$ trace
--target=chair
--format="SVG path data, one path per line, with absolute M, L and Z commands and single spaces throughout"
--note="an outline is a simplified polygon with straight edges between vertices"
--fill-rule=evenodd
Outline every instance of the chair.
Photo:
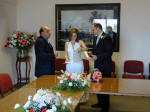
M 89 73 L 89 61 L 87 59 L 83 59 L 84 68 L 84 72 Z
M 55 63 L 55 75 L 60 75 L 63 74 L 59 71 L 63 70 L 67 70 L 66 69 L 65 59 L 61 58 L 56 58 Z
M 9 75 L 5 73 L 1 74 L 0 75 L 0 91 L 2 96 L 4 96 L 4 93 L 8 92 L 9 90 L 13 90 L 13 86 L 12 81 Z
M 134 79 L 145 79 L 144 75 L 143 74 L 144 65 L 142 61 L 132 60 L 127 60 L 129 61 L 125 61 L 124 66 L 124 71 L 123 78 Z M 130 75 L 129 73 L 136 74 L 134 75 Z
M 116 78 L 115 67 L 115 63 L 116 62 L 112 61 L 112 66 L 113 72 L 112 70 L 111 76 L 112 78 Z

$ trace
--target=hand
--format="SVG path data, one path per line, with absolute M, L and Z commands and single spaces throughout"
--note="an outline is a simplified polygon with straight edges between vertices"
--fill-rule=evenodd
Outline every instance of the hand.
M 91 51 L 89 51 L 88 54 L 90 57 L 93 55 Z
M 92 60 L 95 61 L 97 60 L 97 56 L 95 55 L 91 55 Z
M 69 59 L 66 59 L 65 62 L 69 62 Z
M 58 52 L 57 52 L 54 53 L 56 58 L 58 56 Z
M 78 53 L 80 53 L 82 49 L 80 46 L 77 50 Z

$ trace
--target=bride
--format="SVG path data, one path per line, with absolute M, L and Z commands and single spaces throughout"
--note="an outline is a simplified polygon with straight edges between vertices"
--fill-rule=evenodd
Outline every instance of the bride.
M 84 72 L 84 67 L 83 62 L 81 56 L 81 52 L 83 51 L 87 51 L 87 48 L 85 44 L 82 40 L 78 40 L 78 37 L 79 33 L 77 29 L 75 28 L 71 29 L 71 30 L 69 34 L 69 42 L 66 42 L 65 45 L 65 51 L 66 67 L 66 71 L 73 72 L 80 72 L 80 73 Z

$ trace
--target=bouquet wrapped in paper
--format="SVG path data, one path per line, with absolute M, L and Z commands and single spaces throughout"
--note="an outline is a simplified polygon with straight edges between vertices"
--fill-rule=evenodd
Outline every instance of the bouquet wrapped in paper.
M 94 69 L 94 71 L 92 75 L 91 76 L 91 81 L 96 82 L 100 82 L 102 79 L 102 74 L 98 69 Z

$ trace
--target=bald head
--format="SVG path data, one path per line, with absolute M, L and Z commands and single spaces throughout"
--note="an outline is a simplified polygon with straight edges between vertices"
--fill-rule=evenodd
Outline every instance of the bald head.
M 40 35 L 46 38 L 50 38 L 51 34 L 50 32 L 50 28 L 47 26 L 42 26 L 39 31 Z

